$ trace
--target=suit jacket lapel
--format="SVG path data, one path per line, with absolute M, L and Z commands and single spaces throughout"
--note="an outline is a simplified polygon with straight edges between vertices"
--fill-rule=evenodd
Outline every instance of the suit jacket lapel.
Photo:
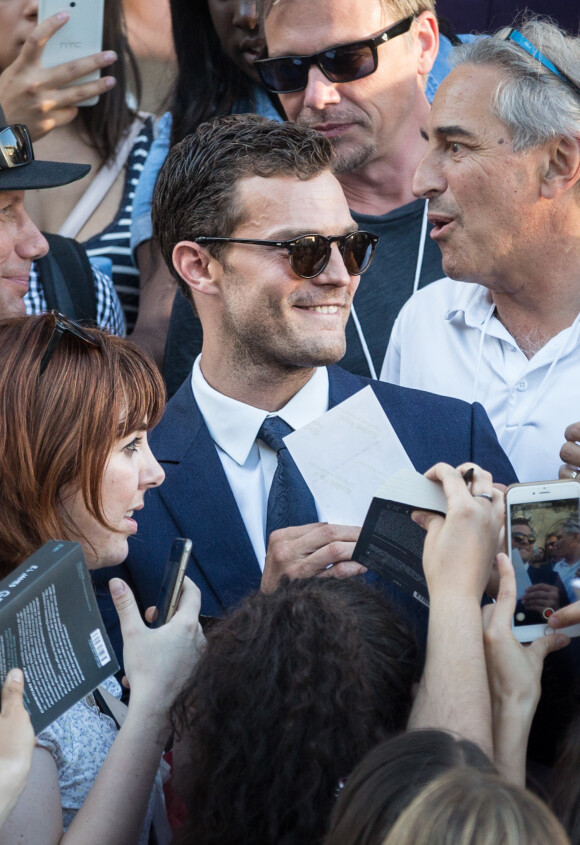
M 214 444 L 195 401 L 188 379 L 172 400 L 171 407 L 158 428 L 154 431 L 153 450 L 166 471 L 166 480 L 159 490 L 160 495 L 183 535 L 193 540 L 193 557 L 199 569 L 223 605 L 227 607 L 254 589 L 260 589 L 261 570 Z

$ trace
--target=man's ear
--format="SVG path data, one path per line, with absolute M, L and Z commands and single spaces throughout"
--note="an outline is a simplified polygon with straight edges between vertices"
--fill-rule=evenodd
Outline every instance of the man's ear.
M 426 75 L 431 71 L 439 50 L 439 31 L 436 17 L 431 11 L 424 11 L 415 19 L 416 34 L 420 49 L 418 68 L 419 74 Z
M 211 255 L 207 249 L 196 242 L 188 241 L 181 241 L 173 248 L 172 259 L 174 268 L 191 289 L 192 294 L 199 293 L 213 295 L 216 291 L 215 284 L 216 272 L 221 265 Z
M 572 188 L 580 181 L 580 138 L 559 137 L 555 139 L 548 144 L 546 149 L 547 157 L 541 183 L 541 193 L 544 198 L 552 199 Z

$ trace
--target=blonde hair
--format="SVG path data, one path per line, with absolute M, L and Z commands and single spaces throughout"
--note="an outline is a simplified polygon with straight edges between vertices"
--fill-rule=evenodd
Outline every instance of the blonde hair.
M 497 775 L 461 767 L 448 772 L 436 778 L 424 788 L 400 815 L 381 845 L 547 845 L 570 845 L 570 841 L 560 823 L 543 802 L 531 793 L 503 780 Z

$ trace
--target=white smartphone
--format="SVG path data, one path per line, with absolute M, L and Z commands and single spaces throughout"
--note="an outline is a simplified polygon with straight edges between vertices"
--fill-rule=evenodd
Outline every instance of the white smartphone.
M 580 482 L 571 480 L 510 485 L 506 492 L 506 534 L 509 552 L 516 576 L 517 603 L 513 621 L 513 633 L 520 642 L 530 642 L 546 634 L 554 633 L 547 623 L 551 614 L 563 604 L 575 600 L 570 582 L 578 567 L 566 560 L 575 553 L 570 547 L 569 537 L 577 536 L 580 554 Z M 580 624 L 558 630 L 570 636 L 580 636 Z M 553 555 L 548 554 L 546 540 L 555 537 L 555 544 L 550 544 Z
M 38 23 L 59 12 L 68 11 L 70 19 L 46 43 L 42 57 L 42 67 L 49 68 L 74 60 L 87 57 L 102 50 L 104 7 L 104 0 L 40 0 L 38 11 Z M 97 80 L 100 75 L 100 68 L 91 73 L 77 79 L 69 85 L 76 85 Z M 100 97 L 95 96 L 78 104 L 80 106 L 95 105 Z

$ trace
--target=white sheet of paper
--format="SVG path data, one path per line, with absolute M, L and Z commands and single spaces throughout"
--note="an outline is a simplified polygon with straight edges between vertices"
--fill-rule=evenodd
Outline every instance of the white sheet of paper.
M 322 520 L 337 524 L 362 525 L 374 494 L 390 475 L 404 468 L 413 468 L 412 463 L 374 393 L 371 387 L 367 386 L 311 423 L 284 438 L 285 443 L 313 494 Z

